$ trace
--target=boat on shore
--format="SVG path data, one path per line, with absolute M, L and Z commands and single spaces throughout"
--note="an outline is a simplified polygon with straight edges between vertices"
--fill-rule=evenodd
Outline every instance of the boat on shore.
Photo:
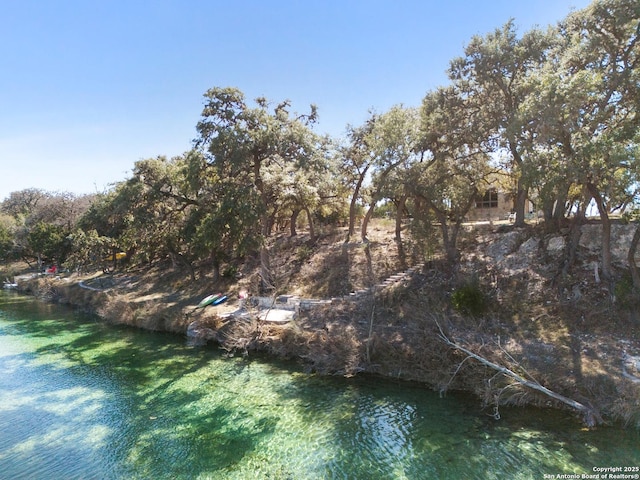
M 218 305 L 225 302 L 228 298 L 227 295 L 222 295 L 215 299 L 212 303 L 213 306 Z
M 199 308 L 203 308 L 211 304 L 215 304 L 215 303 L 218 299 L 222 297 L 222 293 L 217 293 L 208 296 L 202 299 L 197 306 Z

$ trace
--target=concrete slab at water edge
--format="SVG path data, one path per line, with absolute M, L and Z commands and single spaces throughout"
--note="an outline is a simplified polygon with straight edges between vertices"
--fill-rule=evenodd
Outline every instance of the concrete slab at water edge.
M 295 311 L 290 310 L 272 309 L 263 311 L 258 314 L 258 318 L 263 321 L 277 323 L 286 323 L 292 321 L 295 317 Z

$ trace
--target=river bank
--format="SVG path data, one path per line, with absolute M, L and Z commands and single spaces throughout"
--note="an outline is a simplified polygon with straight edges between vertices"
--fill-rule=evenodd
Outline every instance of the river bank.
M 247 479 L 404 478 L 413 480 L 439 478 L 537 478 L 588 474 L 602 466 L 640 465 L 637 431 L 612 428 L 584 429 L 567 413 L 547 409 L 502 407 L 500 422 L 484 414 L 474 396 L 450 392 L 445 398 L 414 383 L 389 381 L 366 374 L 350 378 L 304 374 L 296 364 L 253 353 L 248 357 L 229 356 L 215 348 L 192 348 L 182 336 L 106 324 L 72 309 L 0 290 L 0 430 L 0 456 L 3 478 L 216 479 Z
M 257 294 L 256 264 L 242 264 L 234 275 L 213 280 L 203 269 L 195 282 L 168 262 L 128 269 L 111 275 L 99 274 L 37 277 L 20 284 L 22 290 L 52 301 L 69 304 L 93 313 L 110 322 L 184 334 L 194 322 L 228 353 L 249 354 L 254 350 L 302 362 L 307 370 L 321 374 L 353 376 L 365 372 L 391 378 L 421 382 L 444 395 L 450 389 L 476 393 L 491 415 L 499 419 L 501 405 L 529 405 L 574 409 L 570 405 L 519 381 L 524 378 L 588 409 L 575 411 L 589 425 L 614 422 L 636 428 L 640 426 L 640 380 L 637 375 L 640 348 L 636 310 L 615 300 L 593 276 L 594 240 L 597 230 L 588 226 L 583 231 L 577 260 L 569 277 L 558 277 L 558 266 L 567 243 L 567 233 L 548 236 L 534 229 L 506 230 L 493 227 L 469 229 L 463 241 L 463 261 L 455 272 L 434 258 L 397 281 L 384 284 L 384 280 L 416 263 L 416 250 L 406 249 L 404 259 L 383 226 L 377 227 L 369 243 L 345 243 L 342 235 L 325 235 L 317 245 L 309 246 L 303 238 L 281 238 L 270 248 L 281 283 L 277 294 L 322 299 L 310 308 L 297 308 L 293 322 L 262 321 L 257 310 L 248 305 L 244 316 L 229 316 L 240 307 L 239 291 Z M 453 308 L 451 298 L 461 278 L 471 279 L 488 301 L 482 315 L 463 314 Z M 219 291 L 228 294 L 230 300 L 221 306 L 196 309 L 199 299 Z M 620 255 L 628 232 L 618 230 Z

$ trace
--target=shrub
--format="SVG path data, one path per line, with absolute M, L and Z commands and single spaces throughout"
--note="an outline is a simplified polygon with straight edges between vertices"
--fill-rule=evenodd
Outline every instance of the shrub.
M 631 309 L 636 308 L 640 305 L 640 293 L 634 287 L 632 278 L 630 273 L 625 272 L 615 285 L 614 291 L 616 302 L 623 308 Z
M 227 278 L 232 278 L 236 277 L 238 272 L 238 268 L 236 266 L 232 265 L 228 265 L 222 272 L 222 277 Z
M 453 293 L 451 297 L 452 304 L 455 310 L 461 313 L 469 315 L 478 316 L 485 312 L 487 307 L 487 301 L 485 296 L 477 283 L 467 283 L 456 289 Z
M 310 246 L 306 245 L 300 245 L 297 249 L 295 254 L 296 258 L 299 262 L 304 262 L 306 261 L 313 255 L 314 251 Z

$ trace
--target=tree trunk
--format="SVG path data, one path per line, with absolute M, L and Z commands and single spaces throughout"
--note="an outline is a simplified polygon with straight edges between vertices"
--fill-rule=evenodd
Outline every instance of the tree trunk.
M 604 279 L 609 282 L 612 278 L 612 274 L 611 270 L 612 266 L 611 243 L 611 221 L 609 217 L 605 202 L 596 186 L 592 183 L 587 183 L 586 187 L 597 205 L 601 220 L 602 228 L 601 246 L 602 274 Z
M 271 293 L 275 288 L 275 283 L 273 279 L 272 274 L 270 263 L 270 254 L 268 249 L 266 245 L 262 245 L 260 249 L 260 261 L 261 267 L 260 271 L 261 283 L 262 283 L 261 288 L 263 293 Z
M 274 290 L 275 286 L 273 279 L 270 263 L 270 253 L 267 245 L 266 240 L 269 235 L 269 231 L 270 227 L 269 216 L 267 213 L 263 213 L 261 217 L 262 229 L 261 227 L 262 243 L 260 247 L 260 275 L 262 283 L 261 288 L 263 293 L 268 293 Z
M 257 154 L 254 157 L 253 171 L 254 175 L 254 184 L 260 195 L 262 206 L 264 210 L 260 217 L 261 226 L 262 244 L 260 248 L 260 264 L 261 288 L 264 293 L 273 291 L 275 287 L 272 275 L 270 263 L 270 253 L 266 244 L 266 240 L 270 232 L 270 217 L 267 211 L 269 200 L 264 188 L 264 183 L 261 176 L 261 160 Z
M 182 257 L 182 259 L 190 274 L 190 278 L 192 282 L 195 282 L 196 281 L 196 277 L 195 270 L 193 266 L 186 258 Z
M 583 200 L 579 201 L 576 209 L 574 217 L 578 219 L 582 223 L 586 223 L 586 212 L 589 204 L 592 198 L 591 194 L 586 187 L 583 187 Z
M 372 202 L 369 207 L 363 219 L 361 230 L 361 238 L 363 242 L 368 242 L 367 235 L 367 231 L 368 225 L 373 215 L 373 212 L 376 204 L 376 200 L 372 200 Z
M 307 215 L 308 222 L 309 224 L 310 242 L 315 242 L 316 238 L 313 218 L 311 212 L 308 208 L 305 207 L 304 209 Z
M 459 253 L 457 247 L 457 237 L 459 232 L 460 224 L 456 223 L 451 225 L 449 231 L 449 237 L 447 245 L 445 247 L 446 254 L 448 263 L 452 265 L 456 264 L 459 259 Z
M 294 209 L 292 214 L 290 218 L 290 236 L 293 237 L 297 235 L 296 227 L 297 219 L 299 215 L 300 211 L 300 209 Z
M 514 206 L 515 214 L 515 219 L 514 226 L 521 227 L 525 226 L 525 207 L 528 194 L 528 189 L 523 180 L 522 175 L 523 160 L 517 147 L 517 140 L 511 136 L 508 141 L 511 154 L 514 162 L 517 166 L 520 172 L 517 181 L 516 197 Z
M 402 219 L 405 209 L 407 197 L 406 195 L 403 195 L 398 201 L 396 212 L 395 225 L 395 239 L 397 242 L 401 242 Z
M 271 215 L 267 215 L 267 229 L 264 235 L 268 237 L 272 236 L 273 232 L 273 228 L 276 223 L 276 220 L 277 210 L 274 210 Z
M 554 194 L 544 201 L 542 208 L 546 231 L 557 231 L 561 226 L 562 222 L 565 217 L 567 196 L 568 192 L 566 187 L 561 186 L 559 191 L 554 192 Z
M 180 264 L 184 265 L 188 269 L 192 283 L 196 281 L 196 277 L 194 268 L 192 264 L 181 254 L 172 249 L 168 252 L 172 262 L 172 268 L 177 269 Z M 115 253 L 114 256 L 114 266 L 113 268 L 115 272 Z
M 547 198 L 543 201 L 542 208 L 544 223 L 547 229 L 552 229 L 551 225 L 553 217 L 555 202 L 552 198 Z
M 565 217 L 565 215 L 567 208 L 568 187 L 560 187 L 563 189 L 559 192 L 558 192 L 553 212 L 553 218 L 558 228 Z
M 434 211 L 437 218 L 440 223 L 441 232 L 442 234 L 443 246 L 445 253 L 447 262 L 451 265 L 455 264 L 457 260 L 457 250 L 456 246 L 457 236 L 457 229 L 455 225 L 453 227 L 450 231 L 450 226 L 447 222 L 447 216 L 441 212 Z
M 367 166 L 360 175 L 351 198 L 349 212 L 349 227 L 348 231 L 347 240 L 355 233 L 355 221 L 356 213 L 357 201 L 359 197 L 361 188 L 365 178 L 366 173 L 368 170 Z
M 514 226 L 519 227 L 525 226 L 525 222 L 526 214 L 525 210 L 526 202 L 528 196 L 528 192 L 521 179 L 518 179 L 517 186 L 516 200 L 514 208 L 515 210 L 515 219 Z
M 582 234 L 581 225 L 582 227 L 583 219 L 580 215 L 576 215 L 571 223 L 565 254 L 565 257 L 562 264 L 561 274 L 563 278 L 566 278 L 575 261 L 580 238 Z
M 633 284 L 634 289 L 640 291 L 640 273 L 637 266 L 635 259 L 638 244 L 640 241 L 640 225 L 637 226 L 633 237 L 630 246 L 627 257 L 629 266 L 631 273 Z
M 212 263 L 212 267 L 213 281 L 216 282 L 220 279 L 220 262 L 216 259 L 214 259 Z

